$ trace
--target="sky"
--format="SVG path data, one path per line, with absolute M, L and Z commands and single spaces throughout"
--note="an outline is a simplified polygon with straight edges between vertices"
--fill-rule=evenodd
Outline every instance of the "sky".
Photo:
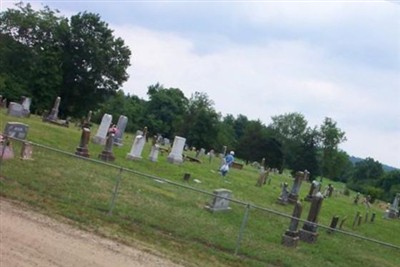
M 272 122 L 270 117 L 295 112 L 303 114 L 310 127 L 320 126 L 326 117 L 332 118 L 346 134 L 347 141 L 339 146 L 350 155 L 365 158 L 369 157 L 384 164 L 400 168 L 400 0 L 394 1 L 338 1 L 142 1 L 85 1 L 62 0 L 58 1 L 29 1 L 35 9 L 47 5 L 52 9 L 57 9 L 67 17 L 85 11 L 99 14 L 114 32 L 115 37 L 121 37 L 132 51 L 131 64 L 128 71 L 130 78 L 123 86 L 123 91 L 147 100 L 147 88 L 159 82 L 165 88 L 180 88 L 189 99 L 196 91 L 206 93 L 213 102 L 215 110 L 223 115 L 245 115 L 251 120 L 261 120 L 266 126 Z M 16 1 L 1 0 L 0 7 L 2 11 L 13 6 Z

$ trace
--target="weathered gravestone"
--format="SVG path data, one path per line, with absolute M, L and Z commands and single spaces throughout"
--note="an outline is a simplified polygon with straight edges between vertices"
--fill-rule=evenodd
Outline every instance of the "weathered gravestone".
M 329 233 L 334 233 L 335 230 L 337 226 L 339 219 L 339 217 L 338 216 L 334 216 L 331 221 L 330 228 L 326 231 Z
M 103 151 L 98 156 L 98 158 L 104 161 L 114 161 L 115 159 L 115 157 L 112 151 L 113 147 L 113 143 L 114 135 L 113 133 L 109 133 L 107 137 L 105 146 Z
M 318 217 L 322 204 L 324 197 L 319 191 L 314 198 L 312 200 L 311 205 L 307 219 L 299 233 L 300 240 L 304 241 L 308 243 L 315 243 L 317 240 L 318 235 L 317 230 Z
M 14 102 L 10 102 L 8 108 L 7 115 L 17 117 L 24 117 L 24 110 L 22 105 L 18 103 Z
M 304 178 L 304 172 L 300 171 L 296 172 L 292 188 L 288 198 L 288 202 L 293 204 L 298 202 L 298 195 L 302 182 Z
M 321 184 L 316 180 L 315 180 L 313 181 L 312 181 L 308 195 L 306 196 L 304 200 L 309 201 L 311 201 L 316 194 L 320 191 Z
M 55 101 L 54 105 L 51 111 L 46 118 L 46 120 L 51 121 L 57 121 L 58 119 L 59 106 L 60 104 L 61 98 L 59 97 L 57 97 Z
M 33 148 L 32 144 L 28 142 L 23 142 L 22 145 L 21 151 L 21 155 L 20 155 L 22 160 L 32 160 Z
M 299 218 L 301 217 L 302 210 L 302 206 L 300 202 L 297 202 L 294 208 L 292 215 L 291 221 L 289 227 L 286 231 L 282 238 L 282 244 L 288 247 L 296 247 L 298 243 L 299 237 L 299 233 L 297 229 L 298 227 L 299 222 Z
M 30 112 L 31 98 L 23 96 L 21 102 L 21 104 L 23 108 L 23 115 L 24 117 L 28 117 L 30 116 Z
M 288 185 L 285 181 L 282 186 L 282 190 L 280 196 L 278 198 L 278 203 L 284 205 L 286 205 L 288 202 L 289 193 L 288 189 Z
M 87 157 L 91 156 L 89 154 L 88 145 L 90 138 L 90 130 L 91 129 L 83 127 L 85 128 L 82 128 L 82 132 L 79 146 L 76 149 L 76 150 L 75 154 L 83 157 Z
M 114 137 L 114 145 L 121 146 L 123 145 L 123 135 L 125 131 L 127 125 L 128 119 L 126 116 L 121 115 L 118 120 L 117 125 L 117 131 Z
M 92 139 L 92 142 L 96 144 L 100 144 L 104 145 L 106 142 L 107 134 L 110 126 L 112 122 L 112 115 L 108 114 L 104 114 L 100 125 L 96 134 Z
M 149 157 L 149 160 L 153 162 L 157 162 L 159 151 L 160 146 L 157 143 L 157 136 L 154 136 L 152 142 L 152 146 Z
M 146 143 L 147 127 L 145 127 L 143 131 L 137 131 L 134 141 L 132 145 L 130 153 L 127 154 L 127 159 L 135 160 L 139 160 L 143 158 L 142 157 L 141 155 L 145 144 Z
M 25 140 L 26 139 L 29 127 L 28 125 L 22 123 L 16 122 L 7 122 L 7 123 L 4 130 L 4 134 L 9 137 L 14 138 Z
M 208 204 L 204 207 L 208 210 L 212 212 L 224 211 L 228 211 L 232 209 L 229 206 L 230 200 L 232 193 L 232 191 L 225 189 L 221 188 L 223 189 L 218 189 L 214 190 L 214 196 L 211 203 Z
M 261 166 L 259 174 L 259 177 L 256 183 L 256 186 L 261 187 L 266 184 L 266 182 L 268 178 L 270 170 L 270 168 L 269 168 L 266 170 L 265 171 L 263 166 Z
M 179 164 L 183 162 L 183 150 L 186 140 L 185 138 L 179 136 L 175 136 L 175 137 L 171 151 L 167 158 L 168 162 L 176 164 Z
M 386 212 L 385 214 L 385 218 L 397 218 L 399 215 L 399 209 L 400 197 L 400 193 L 397 193 L 393 201 L 393 202 L 389 208 Z

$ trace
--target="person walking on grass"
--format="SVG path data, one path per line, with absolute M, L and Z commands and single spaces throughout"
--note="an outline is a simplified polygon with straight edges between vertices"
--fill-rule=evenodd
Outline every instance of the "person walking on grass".
M 224 164 L 221 166 L 220 171 L 222 175 L 222 176 L 226 176 L 227 172 L 228 174 L 229 169 L 234 161 L 234 151 L 231 151 L 224 159 Z

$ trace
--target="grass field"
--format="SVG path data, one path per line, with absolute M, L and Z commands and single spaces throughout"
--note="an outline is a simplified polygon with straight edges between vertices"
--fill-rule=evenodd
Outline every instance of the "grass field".
M 0 180 L 1 196 L 27 203 L 34 209 L 53 217 L 64 218 L 83 228 L 128 244 L 139 243 L 145 247 L 165 253 L 172 259 L 186 266 L 391 266 L 399 266 L 400 250 L 339 233 L 330 234 L 320 226 L 317 244 L 300 243 L 296 249 L 281 246 L 282 235 L 289 226 L 290 219 L 267 211 L 262 208 L 291 215 L 293 209 L 292 205 L 283 206 L 275 203 L 281 191 L 280 184 L 287 181 L 292 186 L 292 178 L 287 174 L 271 174 L 271 184 L 260 188 L 255 186 L 259 171 L 247 164 L 242 170 L 232 169 L 225 179 L 217 173 L 220 162 L 216 157 L 211 163 L 204 156 L 202 164 L 187 162 L 177 166 L 166 162 L 167 154 L 160 155 L 157 163 L 149 161 L 150 144 L 146 144 L 142 160 L 134 161 L 125 159 L 134 139 L 131 134 L 124 134 L 124 147 L 114 147 L 115 161 L 110 165 L 85 160 L 59 151 L 74 153 L 79 143 L 81 131 L 72 125 L 68 128 L 42 122 L 40 117 L 20 118 L 8 117 L 4 109 L 0 111 L 0 130 L 10 121 L 21 122 L 29 125 L 28 141 L 34 142 L 33 161 L 17 159 L 2 161 L 0 167 Z M 345 185 L 324 179 L 323 188 L 330 182 L 336 189 L 333 196 L 324 200 L 319 217 L 319 224 L 328 226 L 333 216 L 348 217 L 342 230 L 400 247 L 399 220 L 383 220 L 385 203 L 376 202 L 369 210 L 369 215 L 377 213 L 374 223 L 362 221 L 360 226 L 352 227 L 354 216 L 358 210 L 364 217 L 367 211 L 365 206 L 352 204 L 354 192 L 349 196 L 342 195 Z M 233 191 L 233 198 L 239 201 L 230 203 L 232 211 L 220 213 L 211 213 L 204 209 L 204 205 L 211 200 L 212 191 L 219 188 L 225 188 Z M 246 207 L 241 203 L 251 204 L 246 223 L 238 249 L 238 238 Z M 95 160 L 104 147 L 90 143 L 88 151 Z M 300 194 L 301 199 L 307 195 L 310 185 L 303 182 Z M 303 201 L 302 220 L 307 217 L 310 203 Z M 111 215 L 108 215 L 117 183 L 119 188 Z M 20 141 L 13 141 L 14 152 L 18 155 L 21 147 Z M 183 179 L 184 173 L 191 173 L 191 178 L 187 183 Z M 95 135 L 97 128 L 93 126 L 91 136 Z M 186 152 L 193 157 L 195 152 Z

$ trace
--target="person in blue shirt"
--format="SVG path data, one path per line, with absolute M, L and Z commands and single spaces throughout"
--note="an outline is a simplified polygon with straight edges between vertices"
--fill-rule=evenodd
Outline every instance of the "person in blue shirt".
M 229 169 L 234 161 L 234 151 L 231 151 L 224 159 L 224 163 L 221 167 L 220 171 L 221 171 L 222 176 L 226 176 L 227 172 L 228 174 Z

